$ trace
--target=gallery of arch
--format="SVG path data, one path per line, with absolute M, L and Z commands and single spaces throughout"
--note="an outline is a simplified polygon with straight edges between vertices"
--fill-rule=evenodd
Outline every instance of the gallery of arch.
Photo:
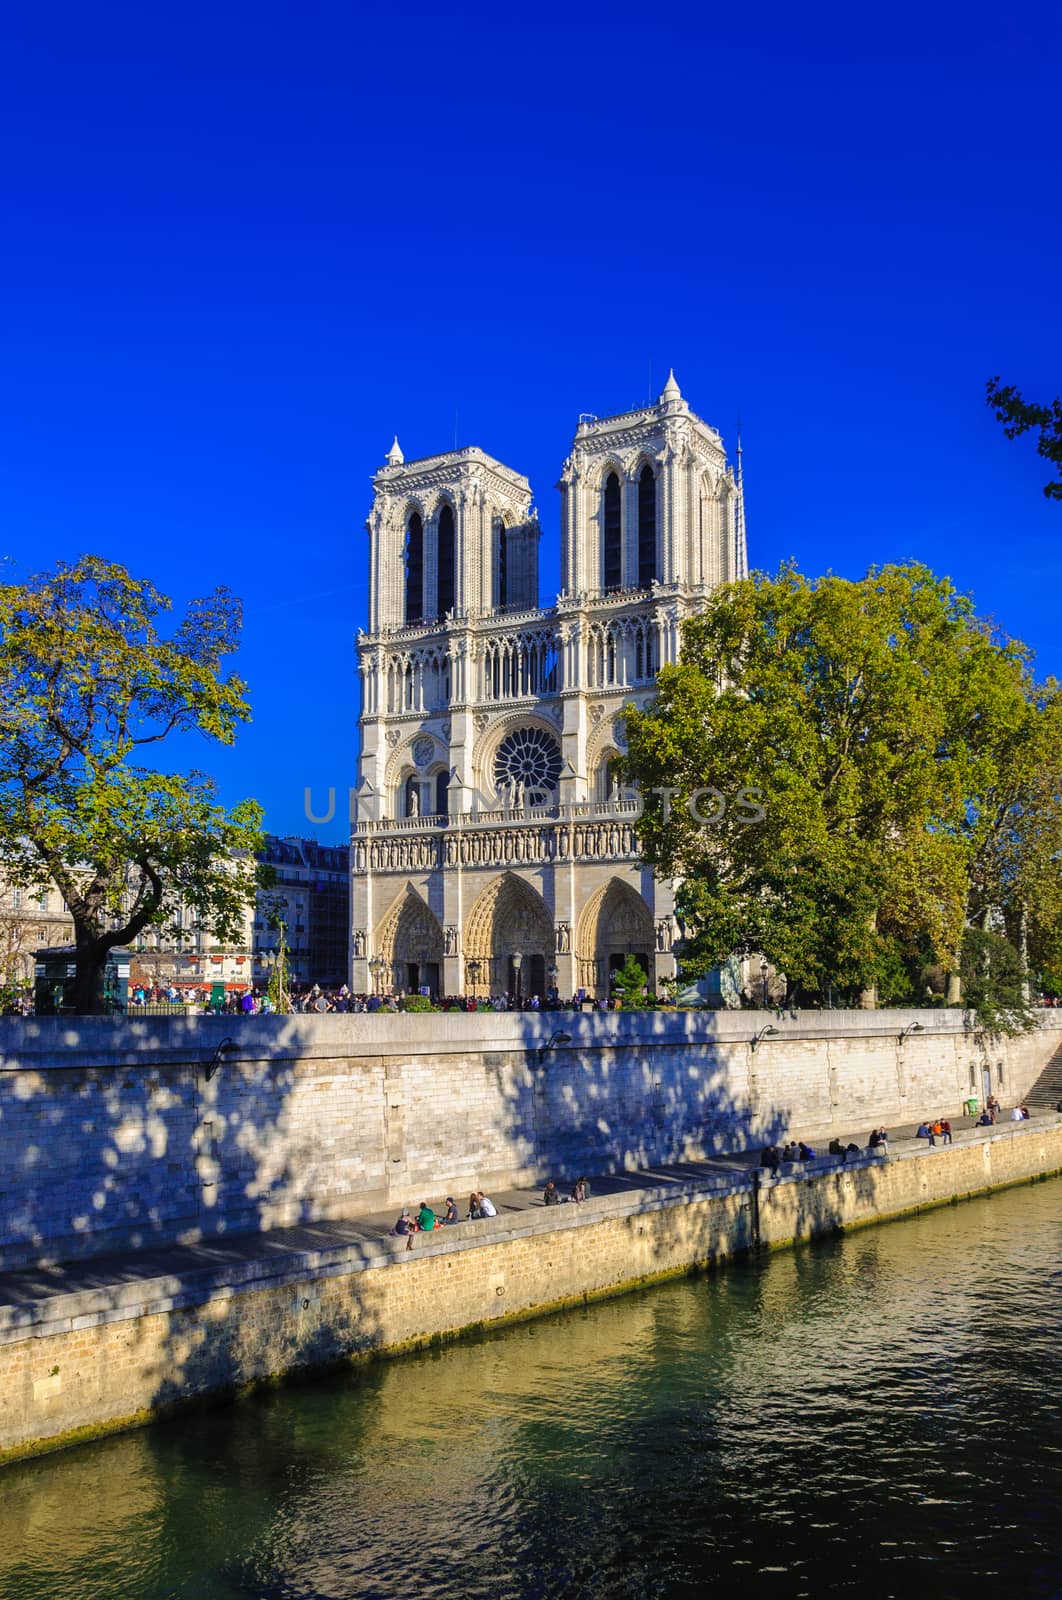
M 612 972 L 635 954 L 655 986 L 675 973 L 673 889 L 641 862 L 635 835 L 636 803 L 616 783 L 616 763 L 624 751 L 621 709 L 650 703 L 658 670 L 678 657 L 681 625 L 715 587 L 747 572 L 742 480 L 728 464 L 720 434 L 692 412 L 672 375 L 655 405 L 609 418 L 581 417 L 561 477 L 561 591 L 552 607 L 538 605 L 539 526 L 528 479 L 474 447 L 406 462 L 396 439 L 376 476 L 370 520 L 370 624 L 358 637 L 361 741 L 352 850 L 352 970 L 356 991 L 428 990 L 441 994 L 607 995 Z

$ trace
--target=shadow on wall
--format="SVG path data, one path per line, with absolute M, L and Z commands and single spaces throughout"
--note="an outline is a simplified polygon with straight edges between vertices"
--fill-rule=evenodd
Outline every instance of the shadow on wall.
M 345 1127 L 319 1113 L 314 1081 L 301 1065 L 308 1042 L 296 1019 L 161 1018 L 150 1023 L 107 1019 L 44 1019 L 0 1024 L 3 1055 L 0 1061 L 0 1267 L 72 1260 L 95 1254 L 258 1231 L 319 1216 L 320 1196 L 378 1188 L 383 1180 L 382 1070 L 362 1072 L 361 1124 Z M 49 1065 L 35 1071 L 32 1057 L 45 1057 Z M 227 1039 L 235 1049 L 217 1054 Z
M 46 1255 L 60 1261 L 105 1248 L 149 1250 L 153 1244 L 253 1233 L 314 1220 L 348 1196 L 388 1189 L 387 1071 L 383 1055 L 356 1057 L 359 1018 L 49 1019 L 18 1023 L 0 1033 L 9 1063 L 34 1050 L 63 1065 L 0 1075 L 0 1135 L 6 1152 L 3 1265 Z M 470 1061 L 452 1054 L 453 1077 L 435 1090 L 458 1103 L 473 1072 L 485 1075 L 497 1118 L 490 1136 L 519 1155 L 538 1181 L 591 1176 L 621 1187 L 679 1188 L 694 1176 L 682 1164 L 784 1141 L 791 1131 L 788 1109 L 757 1104 L 752 1040 L 721 1040 L 712 1014 L 624 1016 L 556 1013 L 506 1019 L 491 1048 Z M 311 1290 L 276 1289 L 275 1313 L 240 1317 L 231 1299 L 168 1314 L 160 1340 L 158 1317 L 128 1323 L 134 1353 L 159 1374 L 153 1403 L 162 1406 L 207 1389 L 217 1393 L 278 1372 L 326 1364 L 380 1343 L 383 1314 L 364 1273 L 317 1280 Z M 759 1184 L 750 1201 L 750 1243 L 783 1208 L 793 1236 L 829 1231 L 843 1223 L 846 1196 L 871 1199 L 880 1174 L 858 1167 L 818 1183 Z M 721 1213 L 698 1223 L 681 1204 L 655 1219 L 631 1217 L 628 1226 L 643 1233 L 650 1257 L 671 1264 L 674 1240 L 698 1225 L 697 1259 L 724 1253 L 732 1241 Z M 121 1267 L 100 1262 L 100 1282 L 113 1282 Z M 448 1030 L 440 1028 L 421 1049 L 433 1052 Z M 453 1172 L 467 1152 L 452 1150 Z
M 637 1013 L 637 1025 L 622 1012 L 601 1016 L 561 1013 L 554 1027 L 546 1017 L 522 1019 L 526 1069 L 513 1075 L 504 1092 L 512 1111 L 510 1136 L 529 1147 L 537 1177 L 575 1177 L 582 1171 L 609 1174 L 757 1149 L 786 1137 L 789 1109 L 756 1104 L 753 1049 L 748 1042 L 720 1041 L 714 1013 Z

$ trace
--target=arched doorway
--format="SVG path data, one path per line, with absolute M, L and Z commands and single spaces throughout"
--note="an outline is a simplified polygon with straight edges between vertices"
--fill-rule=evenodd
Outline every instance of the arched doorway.
M 407 887 L 381 922 L 375 942 L 377 951 L 371 964 L 378 992 L 397 992 L 416 993 L 426 989 L 433 997 L 440 993 L 444 939 L 440 924 L 425 901 L 411 886 Z
M 576 950 L 578 983 L 589 993 L 605 998 L 609 992 L 611 974 L 623 966 L 628 956 L 633 955 L 646 972 L 651 991 L 655 987 L 654 928 L 652 915 L 643 898 L 631 886 L 615 878 L 595 894 L 585 908 L 580 919 Z
M 466 992 L 479 996 L 506 993 L 525 1001 L 536 995 L 543 1000 L 553 979 L 554 934 L 552 920 L 544 901 L 532 886 L 510 873 L 492 881 L 477 899 L 468 918 L 464 936 Z

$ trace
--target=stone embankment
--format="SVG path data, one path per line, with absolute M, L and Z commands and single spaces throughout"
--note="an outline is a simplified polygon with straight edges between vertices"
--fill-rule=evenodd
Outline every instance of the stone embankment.
M 152 1419 L 179 1403 L 231 1394 L 257 1382 L 372 1353 L 387 1353 L 725 1261 L 758 1248 L 775 1248 L 1062 1171 L 1062 1118 L 1050 1113 L 1027 1122 L 963 1131 L 952 1146 L 927 1149 L 923 1141 L 895 1142 L 888 1158 L 866 1153 L 846 1161 L 824 1158 L 770 1179 L 748 1154 L 613 1175 L 595 1183 L 588 1202 L 544 1209 L 537 1189 L 498 1195 L 499 1216 L 417 1237 L 415 1250 L 382 1232 L 392 1214 L 314 1223 L 237 1238 L 163 1247 L 60 1266 L 32 1266 L 0 1276 L 0 1457 L 14 1458 Z

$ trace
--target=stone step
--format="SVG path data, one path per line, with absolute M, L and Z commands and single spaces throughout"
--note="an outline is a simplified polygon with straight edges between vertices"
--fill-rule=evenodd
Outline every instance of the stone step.
M 1058 1047 L 1026 1097 L 1026 1103 L 1031 1109 L 1035 1107 L 1054 1109 L 1062 1098 L 1062 1046 Z

